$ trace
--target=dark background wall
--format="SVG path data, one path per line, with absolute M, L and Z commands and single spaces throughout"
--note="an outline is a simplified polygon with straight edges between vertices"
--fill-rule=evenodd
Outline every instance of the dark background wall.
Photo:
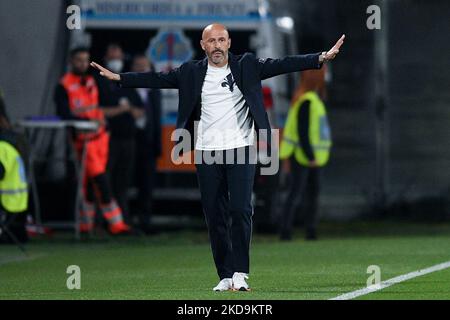
M 65 25 L 66 14 L 65 16 L 66 0 L 1 0 L 0 5 L 0 86 L 4 93 L 10 116 L 14 121 L 28 115 L 34 115 L 44 111 L 48 113 L 52 110 L 48 92 L 52 90 L 64 66 L 63 64 L 66 47 L 67 29 Z
M 387 83 L 389 92 L 388 121 L 388 175 L 389 181 L 388 204 L 395 204 L 402 201 L 415 202 L 427 197 L 447 197 L 450 180 L 450 60 L 444 53 L 450 51 L 450 44 L 447 40 L 450 29 L 448 18 L 450 11 L 450 2 L 443 0 L 393 0 L 388 2 L 388 14 L 382 11 L 382 28 L 388 26 L 388 43 L 389 47 Z M 376 1 L 358 1 L 350 0 L 286 1 L 273 1 L 276 14 L 294 16 L 300 52 L 322 50 L 332 45 L 341 34 L 345 33 L 347 38 L 339 58 L 331 64 L 333 80 L 328 89 L 328 105 L 334 137 L 333 157 L 325 171 L 322 201 L 322 213 L 327 216 L 348 217 L 367 211 L 374 198 L 375 186 L 375 122 L 373 58 L 375 32 L 366 28 L 366 8 L 372 4 L 381 4 Z

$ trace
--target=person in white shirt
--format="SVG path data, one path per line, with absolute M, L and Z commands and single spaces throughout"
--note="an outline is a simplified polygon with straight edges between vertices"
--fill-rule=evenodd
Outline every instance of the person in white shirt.
M 237 86 L 233 78 L 230 68 L 228 64 L 218 67 L 208 64 L 207 71 L 203 85 L 201 95 L 201 113 L 195 150 L 225 150 L 253 145 L 254 141 L 254 122 L 252 118 L 247 104 L 240 90 Z

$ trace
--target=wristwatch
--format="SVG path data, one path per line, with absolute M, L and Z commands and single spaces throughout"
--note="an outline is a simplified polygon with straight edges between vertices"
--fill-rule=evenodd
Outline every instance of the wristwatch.
M 325 51 L 321 53 L 319 61 L 320 60 L 322 61 L 320 62 L 325 62 L 326 61 L 325 56 L 326 58 L 326 53 L 328 52 Z

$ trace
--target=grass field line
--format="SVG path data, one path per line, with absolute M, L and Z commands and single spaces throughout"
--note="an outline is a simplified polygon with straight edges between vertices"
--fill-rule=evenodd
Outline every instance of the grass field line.
M 352 299 L 375 292 L 399 283 L 421 276 L 434 272 L 439 271 L 450 268 L 450 261 L 442 263 L 429 267 L 425 269 L 421 269 L 402 275 L 383 281 L 378 284 L 369 286 L 364 288 L 340 295 L 329 300 L 348 300 Z

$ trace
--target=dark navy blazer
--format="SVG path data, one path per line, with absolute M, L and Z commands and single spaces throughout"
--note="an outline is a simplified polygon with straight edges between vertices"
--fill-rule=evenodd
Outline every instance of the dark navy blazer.
M 320 69 L 322 65 L 319 61 L 320 53 L 288 56 L 278 59 L 268 59 L 257 58 L 253 53 L 246 53 L 242 55 L 234 55 L 229 52 L 229 64 L 234 79 L 248 105 L 257 129 L 267 129 L 267 142 L 270 146 L 270 124 L 263 103 L 263 99 L 261 81 L 278 75 L 310 69 Z M 120 74 L 121 78 L 120 84 L 122 87 L 165 88 L 179 89 L 179 98 L 178 113 L 176 129 L 189 129 L 191 136 L 191 151 L 194 146 L 194 121 L 200 119 L 201 105 L 201 92 L 207 69 L 208 61 L 206 57 L 202 60 L 194 60 L 186 62 L 179 67 L 167 72 L 125 73 Z

